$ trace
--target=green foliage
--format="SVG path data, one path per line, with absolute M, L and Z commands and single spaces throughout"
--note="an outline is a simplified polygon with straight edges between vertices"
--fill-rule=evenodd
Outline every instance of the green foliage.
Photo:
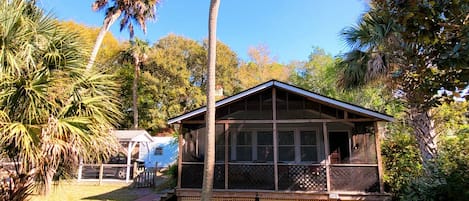
M 399 112 L 400 108 L 399 103 L 392 100 L 391 94 L 387 92 L 385 86 L 373 85 L 369 85 L 351 89 L 344 90 L 338 86 L 339 78 L 337 75 L 341 69 L 341 64 L 342 60 L 339 58 L 335 59 L 330 55 L 326 54 L 323 49 L 317 48 L 310 54 L 308 62 L 290 64 L 294 66 L 292 75 L 289 77 L 289 81 L 295 85 L 314 92 L 340 100 L 352 103 L 379 111 L 394 114 Z
M 183 113 L 201 106 L 205 101 L 206 74 L 207 64 L 207 50 L 205 45 L 194 40 L 171 34 L 157 41 L 146 53 L 147 57 L 141 68 L 141 72 L 138 84 L 138 98 L 139 126 L 153 132 L 155 132 L 166 127 L 167 119 Z M 218 42 L 217 61 L 217 84 L 223 86 L 224 90 L 224 95 L 231 95 L 239 91 L 240 89 L 236 76 L 238 61 L 236 54 L 225 44 Z M 134 74 L 132 64 L 128 62 L 111 63 L 117 71 L 121 82 L 121 89 L 120 93 L 121 105 L 126 117 L 121 123 L 121 127 L 127 128 L 132 125 L 132 119 L 131 106 L 132 108 L 131 96 L 132 82 Z
M 148 64 L 142 68 L 142 89 L 145 93 L 145 99 L 143 104 L 150 106 L 146 110 L 151 117 L 148 127 L 156 129 L 165 127 L 167 119 L 200 106 L 204 102 L 203 90 L 193 80 L 195 75 L 191 72 L 191 68 L 196 69 L 204 65 L 200 57 L 203 53 L 203 48 L 195 41 L 174 35 L 170 35 L 159 40 L 151 49 L 148 55 Z M 151 96 L 151 100 L 147 99 Z
M 236 53 L 228 46 L 220 41 L 217 41 L 216 60 L 216 70 L 215 74 L 216 80 L 216 84 L 222 86 L 224 91 L 224 96 L 229 96 L 241 91 L 240 81 L 238 76 L 236 76 L 239 64 L 238 58 Z M 202 69 L 197 70 L 205 73 L 207 65 L 207 58 L 205 55 L 207 54 L 208 48 L 207 40 L 204 40 L 203 45 L 204 50 L 204 54 L 202 58 L 203 62 Z M 206 83 L 206 78 L 205 81 L 201 83 L 201 88 L 205 89 Z M 195 74 L 196 74 L 196 71 L 191 71 Z
M 469 121 L 468 117 L 469 113 L 469 101 L 458 101 L 456 102 L 446 103 L 442 105 L 435 109 L 435 113 L 434 117 L 437 131 L 442 137 L 449 136 L 455 136 L 457 132 L 469 129 Z
M 146 24 L 147 20 L 156 20 L 156 7 L 160 4 L 160 0 L 135 0 L 131 1 L 121 0 L 111 0 L 113 1 L 105 0 L 95 0 L 93 4 L 92 3 L 92 8 L 94 11 L 105 10 L 105 24 L 115 13 L 119 14 L 120 20 L 120 30 L 128 29 L 130 38 L 133 38 L 134 34 L 134 24 L 138 24 L 142 29 L 145 34 L 146 32 Z
M 469 24 L 467 14 L 469 10 L 469 3 L 465 1 L 452 0 L 440 1 L 408 1 L 374 0 L 371 10 L 364 15 L 356 27 L 346 28 L 343 33 L 345 40 L 354 49 L 345 55 L 343 81 L 346 86 L 360 85 L 372 80 L 379 79 L 386 79 L 394 89 L 403 91 L 405 95 L 401 97 L 412 107 L 427 109 L 439 105 L 444 101 L 451 100 L 444 97 L 435 96 L 441 88 L 455 92 L 455 96 L 459 95 L 458 91 L 468 85 L 469 75 L 468 61 L 469 49 Z
M 258 46 L 249 48 L 248 53 L 250 59 L 246 62 L 241 62 L 237 74 L 237 78 L 239 81 L 241 89 L 246 89 L 250 88 L 267 81 L 274 79 L 282 81 L 287 81 L 291 73 L 291 66 L 285 65 L 278 63 L 275 59 L 271 57 L 268 47 L 263 45 Z
M 80 36 L 81 40 L 80 39 L 81 48 L 87 52 L 90 52 L 95 42 L 97 36 L 99 32 L 99 28 L 91 27 L 81 24 L 79 24 L 73 21 L 59 21 L 60 26 L 64 28 L 68 32 L 72 32 L 76 33 Z M 108 32 L 105 36 L 101 45 L 100 51 L 97 56 L 96 65 L 100 66 L 104 66 L 108 65 L 108 62 L 115 58 L 123 48 L 123 44 L 116 39 L 112 33 Z
M 396 196 L 402 195 L 402 190 L 409 186 L 413 179 L 419 177 L 422 173 L 422 166 L 420 160 L 419 151 L 414 137 L 410 133 L 409 129 L 406 128 L 405 125 L 398 125 L 396 122 L 390 129 L 391 135 L 385 139 L 382 145 L 382 153 L 385 171 L 384 178 L 386 186 L 386 190 Z
M 467 171 L 469 168 L 469 129 L 459 131 L 455 136 L 446 138 L 442 141 L 439 155 L 432 164 L 430 169 L 430 173 L 416 179 L 406 186 L 400 196 L 401 200 L 429 200 L 442 201 L 446 200 L 465 201 L 469 196 L 469 172 Z
M 55 19 L 47 15 L 28 1 L 14 0 L 0 2 L 0 32 L 1 36 L 0 73 L 0 134 L 0 151 L 12 159 L 21 162 L 22 167 L 17 174 L 24 174 L 30 176 L 37 182 L 45 187 L 45 193 L 50 185 L 53 177 L 59 169 L 63 170 L 67 173 L 73 173 L 78 163 L 78 156 L 82 156 L 85 162 L 97 159 L 101 155 L 107 156 L 114 150 L 116 142 L 110 131 L 117 124 L 120 113 L 117 107 L 116 91 L 118 87 L 111 76 L 101 72 L 85 71 L 83 63 L 85 53 L 81 48 L 79 35 L 69 32 L 59 25 Z
M 468 109 L 468 102 L 454 102 L 450 104 L 446 104 L 434 109 L 436 128 L 440 136 L 439 151 L 437 157 L 430 161 L 426 170 L 424 171 L 416 144 L 415 139 L 411 133 L 411 128 L 404 123 L 405 115 L 399 114 L 394 117 L 398 120 L 388 128 L 388 135 L 383 144 L 382 152 L 385 165 L 385 179 L 387 186 L 387 190 L 392 193 L 395 200 L 464 200 L 468 195 L 468 182 L 469 174 L 466 172 L 469 167 L 469 148 Z
M 460 91 L 469 85 L 469 70 L 468 66 L 469 50 L 469 19 L 467 15 L 469 11 L 469 2 L 456 0 L 432 1 L 419 0 L 415 1 L 373 0 L 371 4 L 371 9 L 363 15 L 360 21 L 356 26 L 344 29 L 343 34 L 345 41 L 351 46 L 352 50 L 343 56 L 340 84 L 346 87 L 352 87 L 378 81 L 388 88 L 388 91 L 393 91 L 406 108 L 408 116 L 406 120 L 413 128 L 413 133 L 416 137 L 424 164 L 424 165 L 438 155 L 438 129 L 435 125 L 434 109 L 444 103 L 454 101 L 453 96 L 460 97 Z M 443 95 L 437 94 L 442 88 L 450 92 Z
M 178 176 L 178 165 L 176 164 L 169 166 L 167 171 L 164 173 L 172 179 L 175 183 L 176 184 Z

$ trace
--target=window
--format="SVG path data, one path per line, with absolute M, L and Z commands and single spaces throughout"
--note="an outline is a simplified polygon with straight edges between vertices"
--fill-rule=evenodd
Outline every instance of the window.
M 294 141 L 295 136 L 293 131 L 280 131 L 278 134 L 278 139 L 279 137 L 278 144 L 279 144 L 278 148 L 279 152 L 278 157 L 279 157 L 279 161 L 295 161 L 295 139 Z
M 300 148 L 301 152 L 300 157 L 301 155 L 301 161 L 318 161 L 318 149 L 317 136 L 315 131 L 300 131 L 300 138 L 301 143 Z
M 250 130 L 237 131 L 231 134 L 230 141 L 230 159 L 233 161 L 245 161 L 268 162 L 272 162 L 274 158 L 273 149 L 273 130 L 262 130 L 248 129 Z M 317 130 L 302 130 L 301 128 L 297 129 L 287 130 L 280 130 L 278 133 L 278 160 L 281 162 L 296 162 L 294 163 L 306 162 L 310 163 L 319 161 L 319 139 L 317 134 Z
M 273 135 L 272 131 L 241 131 L 234 133 L 231 137 L 231 160 L 240 161 L 256 161 L 260 162 L 273 161 Z
M 293 131 L 279 131 L 278 138 L 278 153 L 279 161 L 284 162 L 318 162 L 318 151 L 319 147 L 317 131 L 313 130 L 301 130 L 297 129 Z
M 163 155 L 163 147 L 156 147 L 155 150 L 154 154 L 157 155 Z
M 246 131 L 242 132 L 238 132 L 236 135 L 236 160 L 241 161 L 252 161 L 252 139 L 250 132 L 244 132 Z
M 261 131 L 257 132 L 257 159 L 255 160 L 262 161 L 273 161 L 273 135 L 271 131 Z

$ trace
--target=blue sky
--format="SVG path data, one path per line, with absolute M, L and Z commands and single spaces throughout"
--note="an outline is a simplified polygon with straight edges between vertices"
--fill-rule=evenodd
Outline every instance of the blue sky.
M 272 0 L 221 0 L 218 22 L 217 38 L 232 48 L 240 58 L 246 60 L 248 48 L 260 45 L 264 45 L 269 48 L 272 56 L 276 58 L 279 62 L 286 63 L 293 60 L 306 60 L 314 47 L 324 48 L 327 53 L 335 55 L 348 50 L 339 36 L 339 32 L 345 27 L 355 24 L 367 6 L 365 0 L 292 0 L 288 1 Z M 207 37 L 207 32 L 209 0 L 163 0 L 158 9 L 158 19 L 148 24 L 147 34 L 143 35 L 139 28 L 136 32 L 136 36 L 147 40 L 151 43 L 171 33 L 177 34 L 200 41 Z M 92 0 L 39 0 L 39 5 L 57 17 L 62 20 L 71 20 L 84 24 L 97 27 L 101 26 L 104 16 L 104 12 L 93 12 L 91 8 Z M 118 24 L 114 24 L 111 30 L 116 37 L 121 40 L 128 40 L 128 34 L 126 30 L 120 33 Z

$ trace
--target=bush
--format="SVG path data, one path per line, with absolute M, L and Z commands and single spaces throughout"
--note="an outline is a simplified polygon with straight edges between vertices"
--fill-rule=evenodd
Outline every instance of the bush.
M 419 151 L 415 144 L 417 144 L 414 138 L 408 133 L 402 130 L 389 137 L 383 144 L 382 152 L 385 171 L 385 175 L 384 176 L 386 191 L 392 194 L 394 200 L 398 200 L 398 197 L 404 192 L 402 192 L 412 181 L 412 179 L 417 178 L 422 174 L 422 166 L 420 160 Z
M 173 164 L 168 167 L 167 171 L 166 171 L 163 173 L 169 177 L 169 187 L 172 188 L 176 186 L 177 185 L 178 173 L 178 166 L 177 164 Z
M 417 200 L 440 201 L 452 200 L 453 201 L 465 201 L 469 196 L 469 158 L 469 129 L 459 131 L 455 136 L 443 138 L 439 146 L 439 156 L 429 163 L 426 172 L 422 172 L 420 168 L 412 168 L 412 164 L 420 164 L 417 158 L 413 163 L 411 159 L 417 156 L 410 153 L 413 148 L 409 147 L 412 141 L 408 141 L 406 137 L 397 135 L 395 138 L 388 140 L 383 147 L 383 154 L 385 157 L 386 171 L 386 180 L 389 188 L 394 200 Z

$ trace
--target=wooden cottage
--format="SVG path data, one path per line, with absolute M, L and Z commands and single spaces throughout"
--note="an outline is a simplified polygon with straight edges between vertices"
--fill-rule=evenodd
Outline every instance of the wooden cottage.
M 216 107 L 216 157 L 213 200 L 235 200 L 239 201 L 259 200 L 383 200 L 389 197 L 383 190 L 383 176 L 380 151 L 379 137 L 383 130 L 380 122 L 393 121 L 393 117 L 355 105 L 333 99 L 281 82 L 272 80 L 217 102 Z M 176 192 L 179 200 L 199 200 L 203 178 L 205 139 L 206 133 L 204 117 L 207 108 L 204 107 L 170 119 L 168 124 L 176 124 L 180 130 L 179 143 L 179 157 L 178 162 L 179 174 Z

